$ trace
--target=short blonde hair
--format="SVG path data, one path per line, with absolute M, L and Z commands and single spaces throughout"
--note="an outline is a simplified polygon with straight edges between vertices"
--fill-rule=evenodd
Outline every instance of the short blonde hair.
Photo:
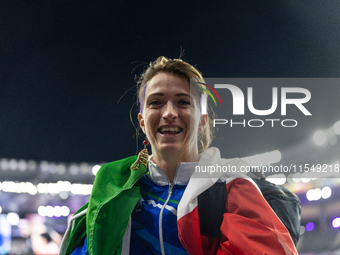
M 206 88 L 203 84 L 204 80 L 201 73 L 194 67 L 188 63 L 180 59 L 169 59 L 163 56 L 159 56 L 155 61 L 151 62 L 146 69 L 137 79 L 137 104 L 140 104 L 140 111 L 142 114 L 146 86 L 149 81 L 160 72 L 169 73 L 177 75 L 187 80 L 189 85 L 194 83 L 191 82 L 194 80 L 195 86 L 191 86 L 191 88 Z M 212 117 L 214 113 L 209 105 L 208 110 L 208 120 L 203 131 L 199 133 L 198 138 L 198 150 L 200 154 L 202 152 L 210 146 L 214 137 L 212 126 Z M 201 95 L 205 93 L 202 89 L 195 89 L 195 94 L 197 94 L 199 98 L 198 102 L 200 103 Z

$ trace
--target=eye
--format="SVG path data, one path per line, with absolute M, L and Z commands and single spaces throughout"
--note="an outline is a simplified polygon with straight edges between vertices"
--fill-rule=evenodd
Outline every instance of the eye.
M 161 102 L 157 100 L 153 100 L 151 101 L 150 101 L 148 105 L 151 106 L 156 106 L 160 104 L 161 104 Z
M 184 100 L 182 100 L 177 103 L 180 105 L 190 105 L 190 101 Z

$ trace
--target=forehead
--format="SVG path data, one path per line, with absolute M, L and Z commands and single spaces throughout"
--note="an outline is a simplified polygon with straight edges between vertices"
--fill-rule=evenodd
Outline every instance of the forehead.
M 161 93 L 165 94 L 172 93 L 185 93 L 190 94 L 190 87 L 188 81 L 184 78 L 180 76 L 168 73 L 161 72 L 156 75 L 148 82 L 146 90 L 146 96 L 156 93 Z

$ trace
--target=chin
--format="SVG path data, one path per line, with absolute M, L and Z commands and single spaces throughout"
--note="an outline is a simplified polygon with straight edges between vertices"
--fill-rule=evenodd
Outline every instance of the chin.
M 160 147 L 161 151 L 166 152 L 175 152 L 180 151 L 183 147 L 183 146 L 176 144 L 165 144 L 167 145 L 163 145 Z

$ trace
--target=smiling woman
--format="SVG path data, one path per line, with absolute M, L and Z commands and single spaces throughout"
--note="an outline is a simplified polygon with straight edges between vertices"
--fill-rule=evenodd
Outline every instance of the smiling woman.
M 167 175 L 172 182 L 173 180 L 177 165 L 182 162 L 190 162 L 190 158 L 198 161 L 197 135 L 199 127 L 204 127 L 206 120 L 206 115 L 201 117 L 200 114 L 197 99 L 190 100 L 190 87 L 187 80 L 178 75 L 164 72 L 160 72 L 150 80 L 145 91 L 145 98 L 143 108 L 143 113 L 138 114 L 140 126 L 145 134 L 151 145 L 152 149 L 152 158 Z M 190 127 L 190 119 L 197 120 L 192 127 Z M 171 158 L 171 163 L 163 159 Z
M 200 103 L 200 97 L 203 93 L 203 91 L 197 88 L 205 89 L 205 87 L 202 83 L 204 81 L 201 73 L 195 68 L 186 62 L 179 59 L 170 60 L 164 57 L 160 57 L 155 61 L 150 63 L 149 67 L 140 77 L 137 82 L 137 89 L 138 99 L 140 106 L 140 113 L 142 113 L 145 106 L 145 100 L 146 92 L 148 85 L 153 78 L 160 73 L 167 74 L 171 74 L 178 78 L 182 78 L 182 82 L 185 84 L 184 89 L 191 92 L 192 94 L 197 96 L 194 98 L 189 98 L 195 103 L 197 108 Z M 212 108 L 208 108 L 207 122 L 204 126 L 204 130 L 198 134 L 198 149 L 199 153 L 208 148 L 213 140 L 214 135 L 212 131 L 212 119 L 213 113 L 211 109 Z M 189 86 L 190 80 L 199 81 L 201 82 L 195 82 L 195 86 Z
M 60 254 L 183 254 L 298 254 L 288 231 L 267 203 L 252 180 L 238 172 L 225 172 L 212 176 L 203 176 L 195 170 L 197 166 L 218 166 L 222 169 L 232 168 L 239 169 L 245 163 L 238 159 L 222 159 L 217 148 L 209 147 L 212 141 L 211 120 L 207 114 L 200 114 L 204 90 L 202 74 L 188 63 L 178 59 L 171 60 L 160 56 L 156 61 L 152 62 L 137 82 L 140 107 L 138 121 L 146 137 L 145 146 L 150 142 L 152 153 L 149 157 L 145 148 L 138 156 L 134 156 L 103 165 L 96 176 L 89 203 L 80 208 L 71 219 L 70 227 L 65 234 Z M 202 231 L 198 207 L 199 195 L 217 185 L 229 195 L 224 205 L 219 205 L 222 209 L 219 235 L 209 234 L 215 231 Z M 216 192 L 211 198 L 222 195 Z M 208 213 L 215 208 L 205 208 Z

